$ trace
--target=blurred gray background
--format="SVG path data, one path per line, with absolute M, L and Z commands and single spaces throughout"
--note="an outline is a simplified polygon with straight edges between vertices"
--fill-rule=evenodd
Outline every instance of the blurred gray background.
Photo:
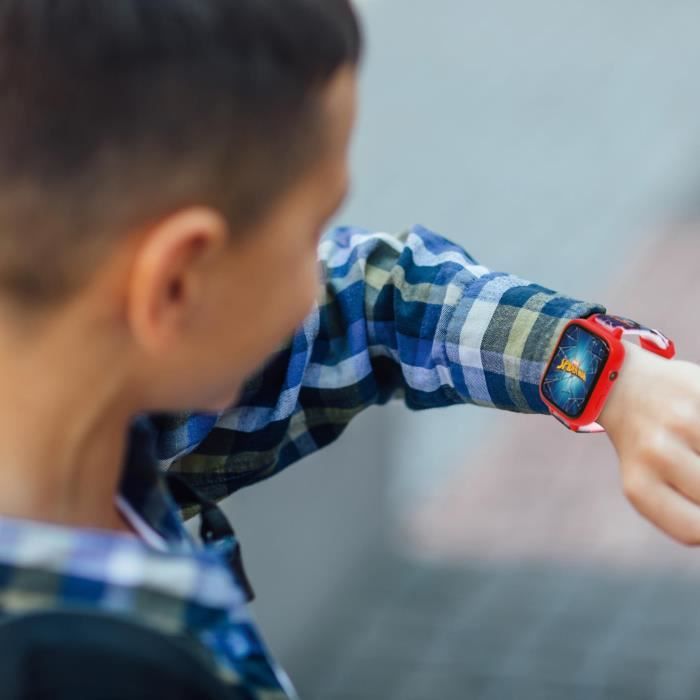
M 604 439 L 572 437 L 547 419 L 515 416 L 466 407 L 413 415 L 399 405 L 367 411 L 337 444 L 273 480 L 234 496 L 229 505 L 258 595 L 255 611 L 271 644 L 306 700 L 449 698 L 700 698 L 700 585 L 698 554 L 669 542 L 633 514 L 619 492 L 614 456 Z M 658 325 L 678 337 L 687 358 L 700 360 L 693 300 L 700 298 L 698 230 L 695 225 L 700 175 L 700 4 L 692 0 L 537 1 L 480 3 L 463 0 L 359 0 L 369 46 L 362 77 L 362 111 L 354 149 L 354 194 L 338 221 L 396 233 L 419 222 L 459 242 L 488 267 L 508 271 Z

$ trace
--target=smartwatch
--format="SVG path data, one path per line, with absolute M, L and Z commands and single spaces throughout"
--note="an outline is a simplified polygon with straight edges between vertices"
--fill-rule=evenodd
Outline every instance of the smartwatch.
M 540 387 L 540 395 L 554 417 L 574 432 L 587 433 L 604 432 L 604 428 L 597 422 L 624 362 L 625 350 L 622 339 L 636 336 L 642 348 L 668 359 L 675 357 L 675 347 L 672 341 L 660 332 L 623 317 L 599 314 L 583 319 L 576 319 L 567 324 L 543 375 Z

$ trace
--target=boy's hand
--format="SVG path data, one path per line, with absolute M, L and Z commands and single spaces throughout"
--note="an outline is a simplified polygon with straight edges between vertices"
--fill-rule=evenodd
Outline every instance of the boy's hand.
M 664 360 L 629 343 L 625 343 L 627 355 L 618 383 L 612 391 L 600 421 L 607 431 L 619 457 L 625 494 L 639 512 L 676 540 L 687 545 L 700 545 L 700 367 L 687 362 Z

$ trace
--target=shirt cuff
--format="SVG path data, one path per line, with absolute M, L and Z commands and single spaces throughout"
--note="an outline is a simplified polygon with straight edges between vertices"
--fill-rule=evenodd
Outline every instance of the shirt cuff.
M 456 305 L 449 325 L 447 350 L 455 387 L 466 402 L 523 413 L 547 414 L 548 410 L 538 393 L 542 375 L 566 324 L 571 320 L 605 312 L 605 308 L 599 304 L 574 299 L 510 275 L 494 273 L 464 285 L 462 300 Z

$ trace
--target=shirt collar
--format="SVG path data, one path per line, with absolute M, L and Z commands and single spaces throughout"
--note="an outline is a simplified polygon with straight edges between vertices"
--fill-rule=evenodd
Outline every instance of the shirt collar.
M 0 518 L 0 607 L 10 611 L 19 611 L 63 604 L 88 604 L 109 610 L 134 613 L 168 631 L 210 625 L 214 616 L 245 615 L 244 597 L 227 564 L 217 552 L 195 546 L 179 515 L 178 509 L 167 489 L 155 455 L 156 433 L 147 416 L 136 418 L 131 429 L 120 493 L 145 522 L 163 537 L 168 545 L 168 552 L 157 552 L 137 537 L 115 532 L 72 528 L 32 521 Z
M 179 510 L 168 491 L 158 459 L 157 450 L 158 434 L 150 418 L 146 414 L 136 418 L 132 424 L 120 488 L 121 495 L 139 516 L 174 548 L 191 548 L 190 537 L 179 514 Z
M 146 547 L 137 537 L 111 532 L 68 528 L 41 523 L 2 518 L 0 522 L 0 607 L 9 612 L 20 612 L 64 605 L 90 606 L 113 612 L 129 613 L 167 632 L 202 629 L 212 625 L 219 618 L 230 621 L 232 615 L 244 615 L 244 598 L 226 565 L 216 553 L 205 550 L 193 552 L 158 552 Z

